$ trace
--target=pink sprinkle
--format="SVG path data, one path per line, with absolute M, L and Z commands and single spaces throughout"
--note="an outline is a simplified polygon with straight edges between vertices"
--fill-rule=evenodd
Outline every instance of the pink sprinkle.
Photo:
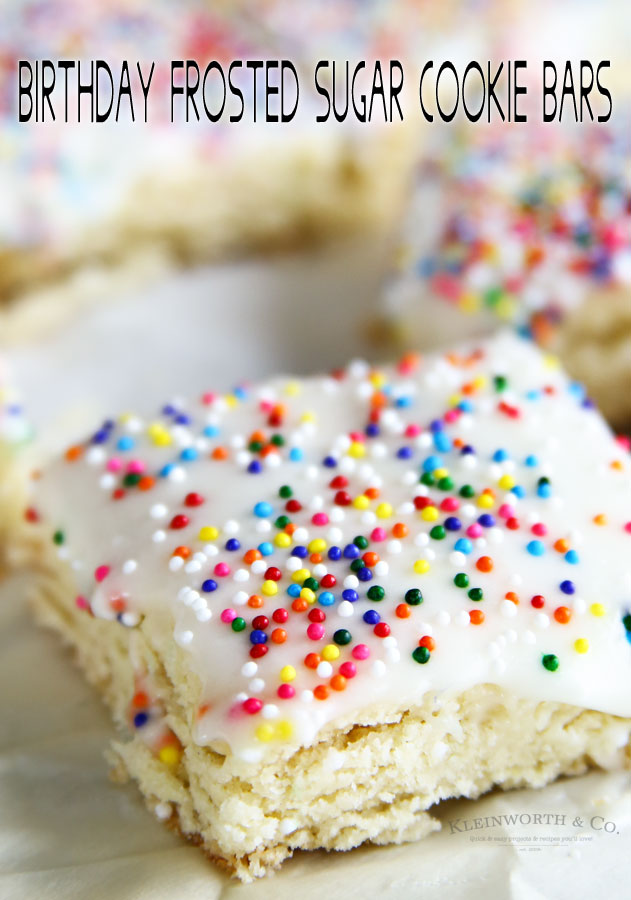
M 220 617 L 222 622 L 229 624 L 236 618 L 237 614 L 235 610 L 231 608 L 225 608 L 221 613 Z
M 258 713 L 262 708 L 263 704 L 261 700 L 257 698 L 248 698 L 243 702 L 242 707 L 245 712 L 252 715 Z
M 454 422 L 460 417 L 461 411 L 457 409 L 453 409 L 446 412 L 444 416 L 444 421 L 449 424 Z
M 75 603 L 78 608 L 84 610 L 88 610 L 89 606 L 86 598 L 81 595 L 76 597 Z
M 505 519 L 514 517 L 515 512 L 513 506 L 506 503 L 501 505 L 498 511 L 500 516 Z
M 352 655 L 355 659 L 362 660 L 367 659 L 370 655 L 370 651 L 368 646 L 364 644 L 359 644 L 354 647 L 352 651 Z
M 386 540 L 387 536 L 387 532 L 382 527 L 376 527 L 371 534 L 371 540 L 378 542 Z
M 351 432 L 349 436 L 353 442 L 363 442 L 365 439 L 365 435 L 361 432 Z
M 260 403 L 260 410 L 267 413 L 271 411 L 273 407 L 273 405 L 270 401 L 262 400 Z
M 208 405 L 212 404 L 216 398 L 216 395 L 212 392 L 205 392 L 202 396 L 202 404 Z
M 314 514 L 312 518 L 312 523 L 317 526 L 326 526 L 329 522 L 329 518 L 327 514 L 322 512 Z
M 348 661 L 341 665 L 339 671 L 341 675 L 348 679 L 353 678 L 357 673 L 356 665 L 352 662 Z
M 278 696 L 282 699 L 290 699 L 295 696 L 295 690 L 292 685 L 287 683 L 283 683 L 278 687 L 277 692 Z
M 460 506 L 460 503 L 458 499 L 454 497 L 447 497 L 442 501 L 441 506 L 441 510 L 449 512 L 453 512 L 458 510 Z
M 478 523 L 474 523 L 468 527 L 466 532 L 467 536 L 475 539 L 481 536 L 483 532 L 482 526 Z
M 114 473 L 119 471 L 122 467 L 122 461 L 118 457 L 114 457 L 107 461 L 106 467 L 107 471 Z
M 140 460 L 132 460 L 127 464 L 127 469 L 128 473 L 133 474 L 140 474 L 144 472 L 146 468 L 144 461 Z
M 412 423 L 407 426 L 404 433 L 406 437 L 416 437 L 421 433 L 421 429 L 420 425 Z
M 230 566 L 224 562 L 220 562 L 215 565 L 214 570 L 214 574 L 220 577 L 225 577 L 229 575 L 231 571 Z
M 318 623 L 311 623 L 307 629 L 307 634 L 310 639 L 316 641 L 320 640 L 324 637 L 325 631 L 324 626 Z
M 106 565 L 101 565 L 96 568 L 94 574 L 95 580 L 100 583 L 106 578 L 110 571 L 110 567 Z
M 538 536 L 545 536 L 547 533 L 547 527 L 542 523 L 535 523 L 531 529 L 532 533 Z
M 629 521 L 625 524 L 624 528 L 627 533 L 631 533 L 631 521 Z

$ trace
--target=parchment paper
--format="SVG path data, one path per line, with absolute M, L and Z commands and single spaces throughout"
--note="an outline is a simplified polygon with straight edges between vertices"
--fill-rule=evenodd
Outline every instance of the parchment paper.
M 440 812 L 444 830 L 419 843 L 400 847 L 364 848 L 346 854 L 297 854 L 278 874 L 248 886 L 232 882 L 207 860 L 151 817 L 134 787 L 110 784 L 103 752 L 114 733 L 108 714 L 55 637 L 34 627 L 23 602 L 24 577 L 0 585 L 0 897 L 4 900 L 217 900 L 296 900 L 439 898 L 541 900 L 598 896 L 616 899 L 631 896 L 631 783 L 628 773 L 595 773 L 535 791 L 499 793 L 475 802 L 449 802 Z M 153 409 L 176 393 L 232 384 L 244 373 L 252 378 L 282 369 L 303 371 L 332 364 L 370 348 L 350 323 L 357 310 L 374 302 L 380 269 L 372 247 L 362 246 L 329 255 L 206 270 L 166 281 L 158 290 L 93 311 L 36 346 L 10 352 L 44 444 L 55 447 L 76 436 L 95 416 L 131 407 Z M 316 304 L 326 296 L 334 310 L 344 296 L 340 329 L 332 328 L 329 343 L 314 340 L 313 319 L 317 309 L 302 313 L 300 301 Z M 523 816 L 521 823 L 484 826 L 484 816 Z

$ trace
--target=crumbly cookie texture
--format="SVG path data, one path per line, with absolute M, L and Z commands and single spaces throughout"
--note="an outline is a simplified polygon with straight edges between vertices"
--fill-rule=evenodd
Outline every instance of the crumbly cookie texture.
M 429 808 L 449 796 L 475 797 L 494 786 L 542 785 L 558 776 L 621 763 L 631 734 L 631 613 L 629 456 L 577 385 L 530 343 L 508 335 L 378 370 L 358 361 L 331 376 L 306 380 L 280 379 L 222 396 L 206 391 L 196 403 L 168 402 L 153 420 L 131 415 L 109 420 L 44 471 L 36 486 L 24 537 L 39 575 L 32 594 L 36 613 L 74 646 L 80 665 L 108 702 L 125 735 L 111 747 L 117 775 L 136 779 L 151 809 L 246 881 L 275 867 L 296 849 L 349 849 L 365 841 L 388 843 L 416 839 L 439 827 Z

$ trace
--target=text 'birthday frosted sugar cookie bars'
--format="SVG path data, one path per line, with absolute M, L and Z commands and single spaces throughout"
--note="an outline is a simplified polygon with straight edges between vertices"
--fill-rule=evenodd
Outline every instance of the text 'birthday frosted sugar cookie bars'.
M 595 766 L 619 765 L 631 733 L 631 564 L 631 459 L 578 386 L 532 344 L 504 333 L 488 341 L 378 369 L 359 361 L 332 375 L 300 381 L 283 378 L 223 395 L 207 392 L 191 403 L 167 403 L 155 417 L 114 417 L 48 467 L 36 482 L 25 528 L 37 532 L 35 610 L 75 648 L 81 667 L 106 698 L 125 734 L 113 747 L 119 771 L 136 779 L 151 809 L 246 881 L 275 867 L 299 848 L 349 849 L 366 841 L 383 844 L 419 838 L 440 826 L 426 810 L 445 797 L 476 797 L 493 786 L 536 785 Z

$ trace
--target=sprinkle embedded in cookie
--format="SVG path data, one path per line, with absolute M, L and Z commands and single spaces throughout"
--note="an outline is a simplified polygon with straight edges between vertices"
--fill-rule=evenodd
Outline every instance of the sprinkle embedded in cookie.
M 196 403 L 169 402 L 153 420 L 130 415 L 107 421 L 45 471 L 37 486 L 35 505 L 47 525 L 39 561 L 51 574 L 35 605 L 77 645 L 81 662 L 135 737 L 116 750 L 153 805 L 174 803 L 182 832 L 201 835 L 206 850 L 251 876 L 300 847 L 348 847 L 366 840 L 381 842 L 411 838 L 434 827 L 424 810 L 443 796 L 476 795 L 494 784 L 543 783 L 559 773 L 581 770 L 589 759 L 605 765 L 628 738 L 631 701 L 627 687 L 631 669 L 631 543 L 631 493 L 627 447 L 613 437 L 581 389 L 534 346 L 509 334 L 488 342 L 375 370 L 359 361 L 330 376 L 300 381 L 281 379 L 221 396 L 208 391 Z M 290 811 L 297 828 L 283 834 L 277 817 Z M 407 760 L 412 735 L 424 751 Z M 387 792 L 396 798 L 388 813 L 379 806 Z M 348 824 L 336 823 L 339 810 L 352 811 Z M 557 731 L 558 718 L 576 723 Z

